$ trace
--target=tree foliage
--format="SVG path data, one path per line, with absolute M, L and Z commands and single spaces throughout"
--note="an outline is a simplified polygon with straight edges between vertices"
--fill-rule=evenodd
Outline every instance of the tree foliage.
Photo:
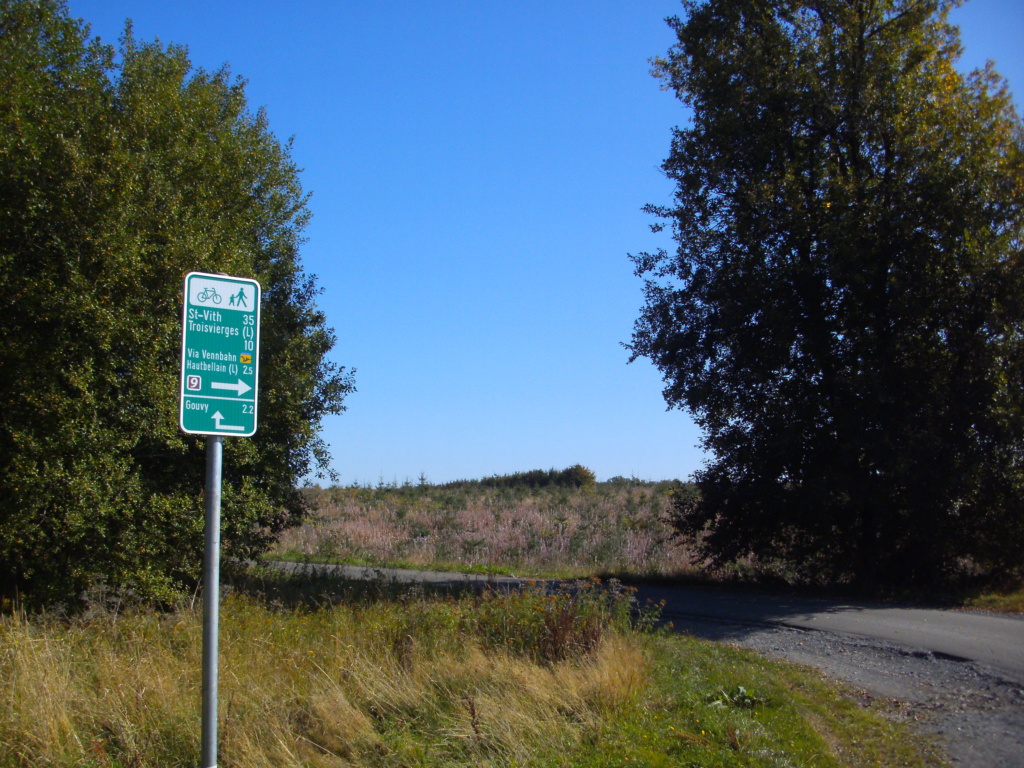
M 259 430 L 253 439 L 225 440 L 223 511 L 225 553 L 251 557 L 305 509 L 294 485 L 308 471 L 327 468 L 327 452 L 318 430 L 324 416 L 340 412 L 353 384 L 349 373 L 326 359 L 335 339 L 314 302 L 319 289 L 298 262 L 301 233 L 310 213 L 288 148 L 273 138 L 263 111 L 249 112 L 242 81 L 192 68 L 185 48 L 138 42 L 128 26 L 118 51 L 89 38 L 87 26 L 71 18 L 62 0 L 0 0 L 0 275 L 0 563 L 0 587 L 46 600 L 71 596 L 96 577 L 158 595 L 195 581 L 201 568 L 205 440 L 178 433 L 177 409 L 183 277 L 192 269 L 253 277 L 264 286 Z
M 485 478 L 479 482 L 483 487 L 494 488 L 528 488 L 532 489 L 552 487 L 563 488 L 583 488 L 596 485 L 596 475 L 588 468 L 580 464 L 576 464 L 563 470 L 557 470 L 553 468 L 547 471 L 539 469 L 505 475 L 497 475 Z
M 957 30 L 947 23 L 947 0 L 684 0 L 686 19 L 669 19 L 678 41 L 654 71 L 691 111 L 689 125 L 677 130 L 663 170 L 677 185 L 673 204 L 648 209 L 671 226 L 677 250 L 634 255 L 637 274 L 646 277 L 644 307 L 633 331 L 632 358 L 649 357 L 664 375 L 666 402 L 693 413 L 712 459 L 696 476 L 701 495 L 679 501 L 677 525 L 718 566 L 748 556 L 783 563 L 804 578 L 926 584 L 971 573 L 1006 574 L 1024 564 L 1024 263 L 1024 133 L 1005 84 L 991 68 L 964 77 L 954 67 L 961 50 Z

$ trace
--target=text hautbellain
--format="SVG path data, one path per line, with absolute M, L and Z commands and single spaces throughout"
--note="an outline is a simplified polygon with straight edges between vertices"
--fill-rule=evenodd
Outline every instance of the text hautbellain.
M 228 366 L 214 362 L 213 363 L 191 360 L 186 360 L 185 365 L 187 370 L 214 372 L 228 372 Z

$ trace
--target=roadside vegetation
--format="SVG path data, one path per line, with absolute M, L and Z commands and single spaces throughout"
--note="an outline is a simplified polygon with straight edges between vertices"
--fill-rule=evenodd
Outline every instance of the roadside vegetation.
M 411 482 L 305 490 L 312 511 L 302 526 L 285 531 L 267 556 L 272 559 L 418 567 L 568 578 L 596 575 L 643 576 L 675 576 L 694 570 L 689 551 L 673 540 L 667 516 L 672 497 L 685 486 L 677 482 L 645 482 L 621 477 L 599 484 L 586 469 L 590 482 L 541 483 L 537 480 L 560 473 L 539 471 L 438 485 Z
M 698 493 L 693 485 L 677 481 L 653 482 L 621 477 L 598 483 L 585 467 L 563 470 L 533 471 L 433 486 L 426 480 L 303 489 L 310 511 L 300 526 L 286 530 L 265 557 L 270 560 L 413 568 L 551 578 L 615 577 L 630 580 L 743 585 L 749 587 L 818 590 L 1005 612 L 1024 612 L 1024 585 L 1010 573 L 999 582 L 988 576 L 947 590 L 888 587 L 869 591 L 855 585 L 812 581 L 802 577 L 782 559 L 750 556 L 713 567 L 702 561 L 691 543 L 677 535 L 676 510 Z
M 767 661 L 753 654 L 652 630 L 653 612 L 633 613 L 629 590 L 582 583 L 576 590 L 550 593 L 536 587 L 520 593 L 432 594 L 418 590 L 399 592 L 385 584 L 327 583 L 272 575 L 261 581 L 250 576 L 235 580 L 221 607 L 221 765 L 226 768 L 380 766 L 602 766 L 926 766 L 940 763 L 903 725 L 886 719 L 854 696 L 797 667 Z M 0 767 L 55 766 L 193 768 L 199 753 L 201 617 L 198 605 L 185 603 L 166 611 L 130 607 L 97 593 L 87 611 L 73 618 L 9 613 L 0 620 Z
M 966 606 L 974 608 L 1004 613 L 1024 613 L 1024 586 L 1018 584 L 1018 587 L 995 592 L 987 591 L 977 595 L 970 596 L 964 601 Z

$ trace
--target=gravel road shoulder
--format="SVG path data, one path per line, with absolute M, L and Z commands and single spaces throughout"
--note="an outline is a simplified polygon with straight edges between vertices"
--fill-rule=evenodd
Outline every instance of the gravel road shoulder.
M 761 626 L 668 613 L 665 617 L 677 630 L 703 638 L 736 645 L 818 669 L 827 676 L 842 681 L 864 692 L 865 698 L 880 697 L 889 701 L 894 715 L 939 738 L 952 765 L 968 768 L 1024 768 L 1024 681 L 1005 672 L 974 663 L 946 658 L 897 644 L 859 636 L 778 626 Z

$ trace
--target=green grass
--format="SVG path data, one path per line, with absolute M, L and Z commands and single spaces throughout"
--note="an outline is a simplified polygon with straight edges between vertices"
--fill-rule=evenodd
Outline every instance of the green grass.
M 1010 589 L 1000 592 L 989 592 L 966 599 L 963 603 L 968 607 L 1006 613 L 1024 613 L 1024 585 L 1015 589 Z
M 549 593 L 538 586 L 521 593 L 448 594 L 378 582 L 369 584 L 290 578 L 264 573 L 237 578 L 221 609 L 220 764 L 223 768 L 363 766 L 370 768 L 526 767 L 621 768 L 628 766 L 939 766 L 930 748 L 878 710 L 862 707 L 856 697 L 802 668 L 766 660 L 748 652 L 655 631 L 650 611 L 634 619 L 628 589 L 610 590 L 592 582 L 573 592 Z M 80 618 L 10 616 L 0 619 L 0 766 L 14 768 L 43 765 L 91 768 L 194 768 L 198 758 L 201 619 L 196 605 L 184 605 L 168 613 L 139 608 L 119 613 L 99 605 Z
M 353 556 L 331 557 L 306 555 L 292 550 L 262 555 L 261 561 L 269 563 L 278 562 L 341 565 L 362 567 L 370 569 L 381 568 L 477 575 L 507 576 L 516 578 L 544 580 L 568 580 L 598 578 L 605 580 L 612 578 L 637 578 L 633 573 L 608 573 L 595 568 L 569 567 L 533 567 L 526 565 L 519 567 L 476 564 L 447 560 L 432 561 L 427 563 L 398 559 L 390 561 L 378 558 Z
M 283 562 L 321 564 L 332 564 L 371 568 L 390 568 L 416 570 L 436 570 L 445 572 L 490 575 L 519 575 L 540 577 L 540 574 L 515 574 L 513 568 L 493 565 L 468 564 L 451 561 L 435 562 L 426 564 L 398 559 L 390 561 L 371 557 L 345 556 L 334 556 L 308 555 L 294 551 L 283 551 L 279 553 L 263 555 L 261 559 L 267 562 L 279 561 Z
M 853 692 L 822 680 L 817 674 L 793 665 L 769 661 L 747 651 L 685 638 L 661 638 L 650 640 L 656 647 L 656 692 L 663 697 L 660 708 L 648 710 L 633 730 L 639 761 L 639 765 L 762 766 L 808 765 L 821 766 L 910 766 L 942 764 L 936 752 L 910 736 L 902 726 L 885 719 L 882 711 L 865 706 Z M 679 758 L 679 762 L 658 761 L 660 755 Z

